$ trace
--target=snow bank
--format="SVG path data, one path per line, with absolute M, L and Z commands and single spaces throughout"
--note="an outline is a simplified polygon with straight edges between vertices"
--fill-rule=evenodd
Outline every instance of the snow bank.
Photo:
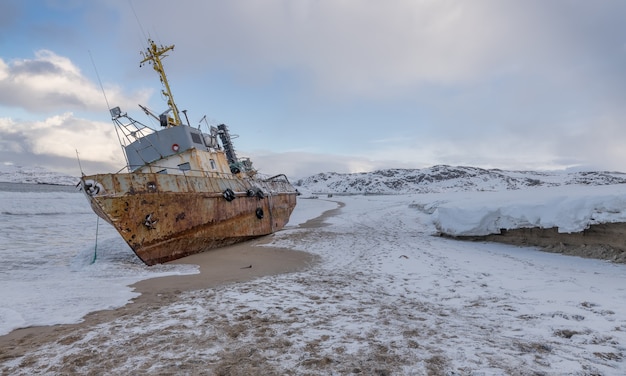
M 415 205 L 432 214 L 432 220 L 439 232 L 454 236 L 480 236 L 500 233 L 501 229 L 532 228 L 558 228 L 559 233 L 571 233 L 580 232 L 594 224 L 603 223 L 626 222 L 626 185 L 618 184 L 603 186 L 577 186 L 543 187 L 513 191 L 435 194 L 418 196 Z

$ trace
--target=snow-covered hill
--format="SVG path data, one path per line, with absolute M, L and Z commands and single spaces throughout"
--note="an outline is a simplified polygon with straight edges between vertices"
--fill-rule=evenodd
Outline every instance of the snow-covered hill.
M 41 167 L 25 167 L 7 164 L 0 164 L 0 182 L 18 183 L 37 184 L 73 185 L 76 185 L 79 179 L 78 177 L 70 176 L 51 171 Z
M 294 185 L 303 193 L 384 194 L 429 193 L 515 190 L 524 188 L 542 186 L 546 187 L 568 185 L 605 185 L 626 183 L 626 173 L 598 171 L 582 172 L 563 172 L 509 171 L 497 169 L 485 169 L 473 167 L 460 167 L 439 165 L 421 169 L 388 169 L 362 173 L 320 173 L 297 181 Z M 76 185 L 78 177 L 61 174 L 41 167 L 28 167 L 0 164 L 0 182 L 43 184 Z
M 598 185 L 621 184 L 626 183 L 626 174 L 618 172 L 566 172 L 562 171 L 554 172 L 508 171 L 497 169 L 485 169 L 473 167 L 456 167 L 444 165 L 440 165 L 421 169 L 389 169 L 363 173 L 342 174 L 336 173 L 321 173 L 299 180 L 295 184 L 300 191 L 316 193 L 373 194 L 426 193 L 439 193 L 457 191 L 493 191 L 514 190 L 539 186 L 584 185 Z

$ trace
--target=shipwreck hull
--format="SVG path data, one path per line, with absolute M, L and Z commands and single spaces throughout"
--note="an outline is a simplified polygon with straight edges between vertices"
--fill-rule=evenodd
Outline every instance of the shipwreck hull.
M 272 233 L 284 227 L 296 204 L 296 190 L 285 180 L 267 181 L 221 177 L 201 177 L 147 173 L 129 173 L 125 174 L 107 174 L 86 176 L 81 179 L 83 187 L 96 214 L 115 227 L 120 234 L 141 260 L 148 265 L 166 262 L 197 253 Z

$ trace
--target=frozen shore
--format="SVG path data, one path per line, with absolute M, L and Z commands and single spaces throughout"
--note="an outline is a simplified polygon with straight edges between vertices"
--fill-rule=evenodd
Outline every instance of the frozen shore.
M 29 329 L 24 335 L 0 338 L 3 351 L 0 372 L 12 374 L 105 373 L 262 375 L 390 374 L 411 375 L 434 374 L 531 374 L 616 375 L 625 373 L 626 321 L 626 265 L 543 252 L 531 248 L 481 242 L 464 242 L 438 237 L 430 215 L 416 209 L 417 196 L 358 196 L 338 198 L 344 206 L 331 212 L 330 216 L 279 232 L 267 246 L 302 251 L 312 255 L 304 269 L 213 286 L 184 285 L 177 282 L 193 276 L 174 277 L 164 288 L 152 285 L 150 294 L 118 310 L 93 313 L 81 324 Z M 303 200 L 303 205 L 329 204 L 321 200 Z M 253 244 L 254 250 L 267 245 Z

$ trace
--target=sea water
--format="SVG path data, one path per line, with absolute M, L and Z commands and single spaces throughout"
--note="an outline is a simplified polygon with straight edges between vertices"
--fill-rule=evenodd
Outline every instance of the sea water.
M 17 328 L 79 322 L 85 314 L 94 311 L 119 307 L 138 295 L 128 286 L 140 280 L 166 275 L 198 273 L 198 267 L 194 265 L 158 265 L 150 267 L 144 265 L 110 225 L 97 217 L 93 212 L 82 192 L 72 186 L 7 183 L 0 182 L 0 336 Z

